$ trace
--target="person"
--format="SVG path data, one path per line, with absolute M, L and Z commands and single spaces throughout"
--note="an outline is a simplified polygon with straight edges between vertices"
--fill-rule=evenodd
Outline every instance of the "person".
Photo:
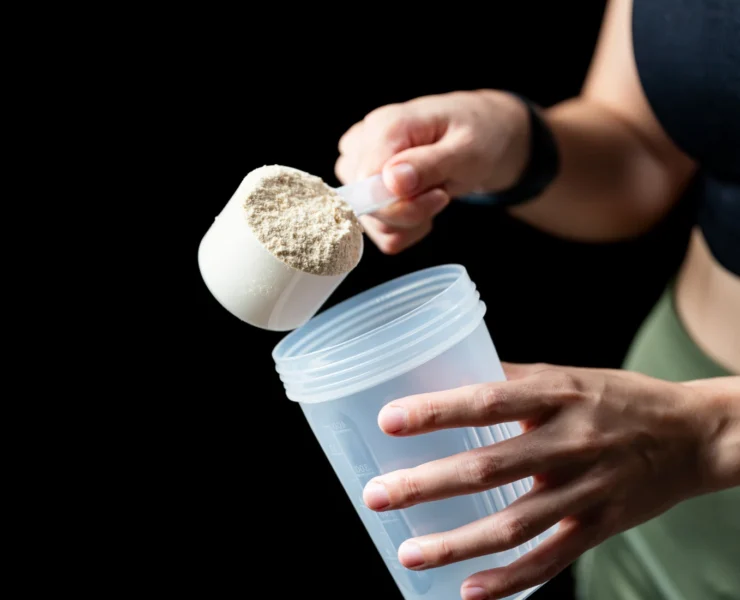
M 381 172 L 386 185 L 403 199 L 362 221 L 368 235 L 385 254 L 399 253 L 429 234 L 435 216 L 454 198 L 482 192 L 512 215 L 553 235 L 595 242 L 618 240 L 648 232 L 679 201 L 692 196 L 698 203 L 697 220 L 683 266 L 637 334 L 621 371 L 545 365 L 506 365 L 507 380 L 393 400 L 379 413 L 379 426 L 390 436 L 416 435 L 442 428 L 475 426 L 519 419 L 525 432 L 516 438 L 417 467 L 385 474 L 367 484 L 363 499 L 372 510 L 389 510 L 486 489 L 533 475 L 534 489 L 502 512 L 459 529 L 407 540 L 399 547 L 399 561 L 409 569 L 427 569 L 512 548 L 558 524 L 557 532 L 509 566 L 473 574 L 461 584 L 464 600 L 499 599 L 544 582 L 575 561 L 577 594 L 584 600 L 706 600 L 740 598 L 740 110 L 740 4 L 734 0 L 611 0 L 607 6 L 594 55 L 580 95 L 544 110 L 526 99 L 502 90 L 462 91 L 418 98 L 374 110 L 341 137 L 335 174 L 345 184 Z

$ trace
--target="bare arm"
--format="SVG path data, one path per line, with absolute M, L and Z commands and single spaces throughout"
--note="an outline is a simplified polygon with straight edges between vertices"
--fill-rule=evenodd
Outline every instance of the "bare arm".
M 552 234 L 585 241 L 607 241 L 630 237 L 647 231 L 665 215 L 678 198 L 696 168 L 693 162 L 674 145 L 655 118 L 642 91 L 633 56 L 631 26 L 632 0 L 609 0 L 601 32 L 592 63 L 580 96 L 546 110 L 546 118 L 557 140 L 561 156 L 561 173 L 543 195 L 528 203 L 509 209 L 516 217 Z
M 513 215 L 551 234 L 586 241 L 610 241 L 636 236 L 652 228 L 673 206 L 695 170 L 693 162 L 674 145 L 655 118 L 642 91 L 633 56 L 631 28 L 632 0 L 610 0 L 590 69 L 580 95 L 546 110 L 546 118 L 557 140 L 561 156 L 561 173 L 540 197 L 509 209 Z M 433 219 L 454 197 L 477 191 L 495 191 L 508 188 L 517 180 L 528 160 L 528 114 L 521 102 L 508 93 L 496 90 L 478 90 L 428 96 L 375 109 L 342 136 L 335 171 L 340 182 L 349 183 L 382 171 L 386 185 L 402 200 L 385 209 L 363 217 L 364 229 L 383 252 L 394 254 L 419 241 L 431 231 Z
M 740 485 L 740 375 L 692 381 L 684 384 L 697 390 L 701 395 L 701 408 L 714 416 L 714 426 L 708 429 L 706 433 L 711 438 L 710 443 L 706 445 L 707 451 L 704 460 L 706 474 L 713 489 L 719 490 Z

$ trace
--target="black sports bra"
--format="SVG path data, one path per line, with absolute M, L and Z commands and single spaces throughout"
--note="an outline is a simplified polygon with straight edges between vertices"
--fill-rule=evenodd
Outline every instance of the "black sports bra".
M 720 264 L 740 277 L 740 0 L 634 0 L 632 25 L 635 60 L 644 92 L 657 118 L 667 133 L 682 150 L 697 161 L 700 167 L 690 193 L 698 194 L 698 223 L 712 253 Z

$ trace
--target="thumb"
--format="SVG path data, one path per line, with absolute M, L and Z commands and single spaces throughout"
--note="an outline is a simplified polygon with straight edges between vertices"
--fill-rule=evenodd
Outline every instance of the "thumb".
M 434 188 L 441 187 L 451 176 L 459 160 L 457 146 L 452 139 L 446 137 L 435 143 L 407 149 L 396 154 L 384 164 L 382 173 L 385 186 L 393 193 L 401 197 L 411 197 Z

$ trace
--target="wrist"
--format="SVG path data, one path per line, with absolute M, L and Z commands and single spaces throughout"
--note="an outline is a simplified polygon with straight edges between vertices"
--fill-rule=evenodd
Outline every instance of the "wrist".
M 501 207 L 512 207 L 527 203 L 538 198 L 548 189 L 558 176 L 560 169 L 560 154 L 557 141 L 540 108 L 525 98 L 505 92 L 496 92 L 490 99 L 498 105 L 498 119 L 503 122 L 502 129 L 508 132 L 501 151 L 494 158 L 494 165 L 490 170 L 492 177 L 488 186 L 489 197 L 492 203 Z
M 700 420 L 700 462 L 704 491 L 718 491 L 740 485 L 740 377 L 727 377 L 691 382 L 685 384 L 694 390 L 692 411 L 694 415 L 701 414 L 705 417 Z
M 482 189 L 486 192 L 496 192 L 513 187 L 521 177 L 529 161 L 530 155 L 530 119 L 527 107 L 517 96 L 508 92 L 497 90 L 481 90 L 477 92 L 492 106 L 498 118 L 502 124 L 503 140 L 497 153 L 498 157 L 491 171 L 491 175 L 482 182 Z

